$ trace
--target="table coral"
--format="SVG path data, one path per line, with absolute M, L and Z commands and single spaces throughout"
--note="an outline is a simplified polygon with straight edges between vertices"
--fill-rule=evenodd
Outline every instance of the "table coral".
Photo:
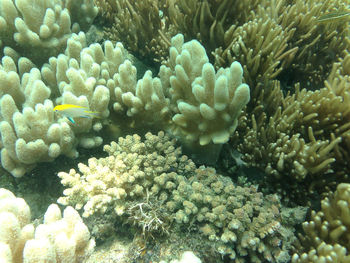
M 202 235 L 207 237 L 218 253 L 243 262 L 248 258 L 249 262 L 262 262 L 266 260 L 273 262 L 283 262 L 290 257 L 288 253 L 293 237 L 292 226 L 298 221 L 295 216 L 288 224 L 282 217 L 283 209 L 276 194 L 265 196 L 254 187 L 243 187 L 235 186 L 231 180 L 215 173 L 215 169 L 202 167 L 197 169 L 193 162 L 181 153 L 180 148 L 175 148 L 175 141 L 170 139 L 162 132 L 157 135 L 146 134 L 146 140 L 142 141 L 138 135 L 128 136 L 103 147 L 110 155 L 105 158 L 90 158 L 87 165 L 80 163 L 78 167 L 80 172 L 72 169 L 68 173 L 62 172 L 58 174 L 63 185 L 67 187 L 64 191 L 64 196 L 57 201 L 64 205 L 74 205 L 76 209 L 82 209 L 84 217 L 98 218 L 93 227 L 98 229 L 99 218 L 107 218 L 113 222 L 129 223 L 138 227 L 146 236 L 165 233 L 169 230 L 170 225 L 176 224 L 180 229 L 187 228 L 189 224 L 195 225 Z

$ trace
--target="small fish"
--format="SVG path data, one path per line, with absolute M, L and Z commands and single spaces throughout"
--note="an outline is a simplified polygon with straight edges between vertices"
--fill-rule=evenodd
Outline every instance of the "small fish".
M 68 120 L 74 124 L 75 124 L 75 122 L 73 118 L 77 117 L 88 118 L 92 118 L 94 117 L 99 118 L 99 112 L 89 111 L 87 107 L 79 106 L 80 105 L 66 104 L 61 104 L 63 105 L 59 105 L 55 106 L 53 110 L 56 112 L 60 112 L 63 115 L 68 118 Z
M 348 18 L 350 18 L 350 11 L 336 11 L 334 12 L 328 13 L 321 16 L 316 20 L 319 22 L 332 22 Z

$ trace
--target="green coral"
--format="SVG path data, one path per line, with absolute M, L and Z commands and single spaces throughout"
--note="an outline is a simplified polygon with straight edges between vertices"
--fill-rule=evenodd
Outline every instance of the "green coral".
M 88 165 L 78 164 L 80 174 L 72 168 L 68 173 L 62 172 L 58 174 L 61 179 L 62 184 L 68 187 L 58 202 L 64 205 L 73 205 L 77 209 L 83 209 L 83 216 L 93 218 L 105 223 L 107 218 L 111 222 L 131 223 L 138 226 L 146 234 L 166 233 L 170 227 L 179 231 L 190 227 L 209 239 L 213 248 L 222 255 L 227 255 L 238 262 L 263 262 L 267 260 L 274 262 L 284 262 L 290 258 L 288 251 L 294 238 L 292 226 L 303 219 L 289 212 L 293 219 L 288 222 L 283 218 L 284 209 L 281 205 L 277 195 L 269 195 L 265 196 L 257 190 L 256 186 L 245 187 L 235 186 L 230 179 L 217 174 L 213 168 L 207 168 L 203 166 L 197 168 L 193 162 L 181 153 L 181 149 L 175 147 L 175 142 L 161 132 L 157 136 L 147 133 L 145 142 L 138 135 L 128 136 L 103 147 L 109 153 L 108 157 L 98 159 L 94 158 L 89 159 Z M 300 213 L 305 214 L 304 210 Z

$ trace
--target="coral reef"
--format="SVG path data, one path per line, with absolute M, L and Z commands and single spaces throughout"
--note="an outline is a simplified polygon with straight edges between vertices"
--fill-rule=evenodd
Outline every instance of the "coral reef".
M 230 68 L 215 70 L 208 60 L 205 50 L 197 41 L 184 42 L 183 35 L 178 35 L 172 38 L 172 45 L 169 51 L 170 55 L 168 62 L 169 66 L 161 66 L 158 78 L 151 78 L 151 72 L 147 71 L 142 79 L 136 83 L 136 68 L 127 62 L 120 67 L 119 86 L 115 90 L 116 103 L 112 106 L 116 112 L 126 112 L 126 115 L 132 117 L 137 120 L 135 125 L 144 125 L 157 122 L 158 126 L 167 130 L 171 130 L 173 134 L 180 137 L 182 141 L 202 145 L 207 145 L 211 143 L 220 144 L 227 142 L 237 125 L 237 119 L 250 97 L 249 88 L 246 84 L 242 84 L 242 66 L 237 62 L 231 64 Z
M 182 35 L 178 35 L 172 39 L 172 46 L 170 50 L 169 67 L 162 66 L 158 77 L 152 78 L 151 72 L 147 71 L 141 80 L 136 81 L 137 71 L 128 58 L 128 54 L 121 43 L 114 45 L 108 40 L 103 45 L 93 44 L 87 47 L 85 33 L 71 35 L 65 53 L 52 58 L 39 70 L 26 59 L 20 59 L 17 65 L 12 58 L 5 56 L 0 65 L 0 86 L 1 96 L 0 103 L 1 161 L 3 167 L 17 177 L 22 176 L 39 162 L 49 161 L 63 154 L 70 157 L 78 156 L 77 145 L 88 149 L 102 144 L 101 131 L 104 125 L 117 125 L 125 120 L 129 118 L 129 126 L 143 128 L 156 126 L 160 129 L 170 130 L 183 141 L 197 145 L 221 144 L 227 141 L 236 128 L 238 116 L 249 99 L 249 87 L 242 83 L 242 66 L 236 61 L 228 68 L 216 71 L 210 63 L 203 47 L 196 40 L 185 43 Z M 54 113 L 53 108 L 55 104 L 72 104 L 84 106 L 93 111 L 99 112 L 99 119 L 79 118 L 74 126 L 68 124 L 65 118 Z M 113 106 L 114 113 L 110 114 Z
M 238 149 L 243 155 L 243 160 L 250 166 L 257 166 L 273 177 L 271 181 L 277 182 L 278 190 L 286 191 L 278 179 L 287 178 L 294 197 L 304 200 L 304 196 L 314 192 L 323 193 L 335 187 L 334 179 L 347 180 L 348 168 L 347 159 L 348 153 L 347 102 L 346 98 L 349 84 L 349 74 L 341 64 L 346 64 L 349 47 L 349 28 L 347 23 L 320 23 L 319 18 L 328 13 L 348 11 L 348 6 L 341 0 L 330 0 L 326 2 L 293 0 L 257 1 L 253 0 L 242 3 L 233 3 L 229 1 L 194 0 L 188 1 L 167 1 L 143 2 L 154 10 L 158 9 L 161 14 L 162 28 L 157 30 L 170 37 L 180 31 L 186 40 L 195 38 L 205 47 L 209 60 L 217 68 L 230 65 L 235 61 L 240 61 L 243 69 L 243 79 L 250 87 L 250 100 L 245 111 L 245 115 L 240 118 L 238 130 L 231 144 L 233 149 Z M 143 47 L 144 52 L 158 62 L 160 58 Z M 103 3 L 113 1 L 101 1 L 100 12 L 107 12 Z M 116 7 L 110 5 L 109 14 L 115 14 Z M 114 38 L 121 39 L 121 32 L 113 32 Z M 169 67 L 171 59 L 163 59 L 162 63 Z M 127 3 L 123 9 L 126 13 L 130 7 Z M 159 17 L 154 14 L 153 21 L 159 21 Z M 136 53 L 141 52 L 131 48 Z M 125 17 L 124 21 L 131 20 Z
M 248 258 L 249 262 L 262 262 L 266 260 L 274 262 L 284 262 L 290 257 L 288 251 L 294 238 L 292 227 L 303 218 L 305 211 L 299 217 L 290 212 L 288 222 L 284 219 L 285 210 L 281 205 L 276 195 L 265 196 L 254 187 L 236 187 L 229 179 L 215 173 L 215 169 L 202 167 L 196 169 L 194 163 L 181 153 L 180 148 L 175 148 L 175 141 L 170 139 L 161 132 L 156 136 L 148 133 L 144 142 L 136 135 L 119 138 L 118 143 L 113 142 L 103 148 L 109 153 L 108 157 L 99 159 L 93 158 L 89 159 L 88 166 L 81 163 L 78 165 L 80 173 L 72 169 L 68 173 L 62 172 L 58 174 L 63 185 L 69 187 L 63 191 L 65 196 L 58 199 L 58 202 L 64 205 L 72 205 L 77 209 L 83 209 L 83 217 L 106 217 L 111 222 L 127 222 L 138 227 L 146 235 L 165 234 L 169 231 L 169 227 L 174 224 L 181 228 L 191 225 L 210 240 L 218 253 L 243 262 Z M 99 227 L 96 220 L 93 224 L 96 232 L 100 232 L 106 225 Z
M 244 67 L 245 80 L 254 90 L 256 85 L 260 87 L 277 77 L 283 80 L 289 85 L 299 81 L 305 86 L 314 88 L 323 82 L 325 74 L 328 74 L 334 61 L 341 56 L 343 51 L 348 48 L 346 42 L 349 30 L 346 23 L 319 23 L 318 18 L 327 13 L 337 10 L 346 10 L 346 3 L 339 0 L 332 0 L 321 2 L 314 0 L 306 2 L 301 0 L 248 1 L 240 2 L 205 0 L 176 1 L 170 0 L 144 1 L 133 5 L 127 0 L 120 1 L 104 0 L 96 1 L 102 16 L 107 18 L 104 28 L 106 38 L 124 42 L 127 48 L 135 54 L 157 62 L 166 63 L 165 53 L 170 44 L 170 38 L 178 33 L 182 33 L 186 39 L 197 39 L 204 47 L 217 68 L 230 65 L 234 61 L 239 61 Z M 129 21 L 138 21 L 133 24 Z
M 168 31 L 169 24 L 162 21 L 162 15 L 160 7 L 162 0 L 150 0 L 140 1 L 118 0 L 120 1 L 111 0 L 101 1 L 95 0 L 96 5 L 99 7 L 101 15 L 99 20 L 102 21 L 105 38 L 114 41 L 123 42 L 127 49 L 134 54 L 150 63 L 153 61 L 149 59 L 149 57 L 154 58 L 154 61 L 160 62 L 166 59 L 169 47 L 171 46 L 170 40 L 172 35 Z
M 300 262 L 335 262 L 344 263 L 350 261 L 350 257 L 349 252 L 350 246 L 348 230 L 350 226 L 350 184 L 340 183 L 337 187 L 337 189 L 332 197 L 323 199 L 321 203 L 321 211 L 318 212 L 312 211 L 311 217 L 310 221 L 304 222 L 303 227 L 305 234 L 301 239 L 303 247 L 299 253 L 293 255 L 292 261 L 293 263 Z
M 4 53 L 9 56 L 18 57 L 19 55 L 26 56 L 39 65 L 45 63 L 50 56 L 55 56 L 64 51 L 67 40 L 73 33 L 77 33 L 81 30 L 87 30 L 92 23 L 97 14 L 98 10 L 94 5 L 92 0 L 70 0 L 64 1 L 60 0 L 44 1 L 22 0 L 18 1 L 10 0 L 5 0 L 0 2 L 0 38 L 1 36 L 0 46 L 6 46 Z
M 319 193 L 327 192 L 330 187 L 335 187 L 336 180 L 346 180 L 349 169 L 347 159 L 349 150 L 348 141 L 349 127 L 348 96 L 350 84 L 350 78 L 345 68 L 349 59 L 349 54 L 345 53 L 344 58 L 334 65 L 324 87 L 315 91 L 311 91 L 296 85 L 294 94 L 290 93 L 284 96 L 280 87 L 280 83 L 275 81 L 271 84 L 269 89 L 261 93 L 258 98 L 253 98 L 255 105 L 253 109 L 248 109 L 239 121 L 240 125 L 231 143 L 242 153 L 242 158 L 248 165 L 260 168 L 273 178 L 269 181 L 281 182 L 278 188 L 285 188 L 282 181 L 289 180 L 288 188 L 293 190 L 288 192 L 288 196 L 292 193 L 298 202 L 302 201 L 304 196 L 310 194 L 315 190 Z
M 262 1 L 258 4 L 248 1 L 245 8 L 251 11 L 242 25 L 232 27 L 225 32 L 225 44 L 215 49 L 215 61 L 217 66 L 222 66 L 231 61 L 239 61 L 245 66 L 244 70 L 247 83 L 252 87 L 261 89 L 270 80 L 277 78 L 281 79 L 288 85 L 298 82 L 307 87 L 315 88 L 323 82 L 325 74 L 329 73 L 333 61 L 340 57 L 343 51 L 347 48 L 346 41 L 348 33 L 348 27 L 341 23 L 320 25 L 317 18 L 335 9 L 341 10 L 347 7 L 342 1 L 335 0 L 326 2 L 312 1 L 305 2 L 300 0 L 289 1 L 283 0 L 275 1 Z
M 347 231 L 349 227 L 350 122 L 349 107 L 350 71 L 349 2 L 340 0 L 250 0 L 242 1 L 220 0 L 0 0 L 0 127 L 1 175 L 7 171 L 16 177 L 32 172 L 30 178 L 42 181 L 35 168 L 39 163 L 60 160 L 61 155 L 68 157 L 71 163 L 82 152 L 101 146 L 104 140 L 110 142 L 103 147 L 109 156 L 101 158 L 96 152 L 88 152 L 88 164 L 79 163 L 78 170 L 58 173 L 66 189 L 58 202 L 80 209 L 92 234 L 101 242 L 113 230 L 128 231 L 131 244 L 121 252 L 127 260 L 159 261 L 179 258 L 184 250 L 194 251 L 205 262 L 230 259 L 239 262 L 349 262 L 349 243 Z M 57 205 L 50 206 L 45 215 L 44 223 L 36 228 L 30 222 L 30 210 L 24 200 L 16 197 L 9 191 L 0 188 L 0 262 L 38 262 L 39 252 L 51 262 L 80 262 L 91 253 L 94 243 L 80 216 L 72 207 L 67 207 L 62 216 Z M 77 117 L 72 125 L 64 116 L 54 112 L 53 107 L 61 104 L 80 105 L 98 113 L 94 119 Z M 290 206 L 305 205 L 312 206 L 311 218 L 303 224 L 305 235 L 294 249 L 294 226 L 305 220 L 305 207 L 285 208 L 282 203 Z M 18 179 L 0 177 L 1 185 L 16 191 L 17 197 L 30 183 L 18 184 Z M 198 167 L 177 146 L 197 163 L 215 164 L 221 149 L 222 177 L 212 168 Z M 261 179 L 250 171 L 247 167 L 255 167 L 262 171 Z M 316 213 L 315 202 L 323 198 L 321 211 Z M 59 170 L 72 166 L 63 160 Z M 235 160 L 242 166 L 237 170 L 231 165 Z M 48 201 L 33 206 L 37 218 L 37 207 Z M 237 185 L 231 182 L 240 174 Z M 157 136 L 149 133 L 162 131 Z M 345 13 L 343 18 L 334 16 Z
M 50 205 L 44 216 L 44 223 L 39 225 L 35 228 L 30 222 L 31 217 L 30 212 L 30 208 L 22 198 L 17 198 L 9 191 L 0 187 L 0 261 L 8 263 L 23 263 L 50 262 L 54 263 L 59 262 L 69 262 L 76 263 L 83 262 L 93 251 L 95 244 L 94 240 L 90 238 L 90 233 L 77 212 L 71 207 L 65 208 L 62 216 L 59 207 L 55 204 Z

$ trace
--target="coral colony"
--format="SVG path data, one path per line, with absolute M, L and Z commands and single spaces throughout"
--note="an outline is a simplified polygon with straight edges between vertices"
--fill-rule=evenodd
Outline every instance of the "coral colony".
M 258 263 L 314 263 L 349 262 L 350 194 L 349 166 L 350 150 L 350 48 L 349 5 L 342 0 L 317 1 L 289 0 L 249 0 L 245 1 L 213 0 L 0 0 L 0 244 L 0 263 L 90 263 L 94 262 L 189 263 L 211 262 Z

